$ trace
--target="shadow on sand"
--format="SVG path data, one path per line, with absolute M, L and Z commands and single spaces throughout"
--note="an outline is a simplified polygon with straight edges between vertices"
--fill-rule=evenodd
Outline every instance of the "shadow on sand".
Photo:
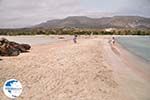
M 20 52 L 23 53 L 29 53 L 31 51 L 23 51 L 25 52 Z
M 8 54 L 4 55 L 0 55 L 2 57 L 16 57 L 20 55 L 21 54 L 25 53 L 29 53 L 31 51 L 23 51 L 25 52 L 20 52 L 16 54 L 6 55 Z M 2 60 L 4 59 L 0 59 L 0 61 Z

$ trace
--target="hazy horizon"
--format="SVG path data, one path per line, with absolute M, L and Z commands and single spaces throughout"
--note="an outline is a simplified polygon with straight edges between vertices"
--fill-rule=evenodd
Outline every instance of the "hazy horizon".
M 44 22 L 48 20 L 56 19 L 60 19 L 65 18 L 69 16 L 86 16 L 94 18 L 106 17 L 119 16 L 135 16 L 150 17 L 150 1 L 148 0 L 100 0 L 90 0 L 92 1 L 86 0 L 63 0 L 59 1 L 53 0 L 29 0 L 31 1 L 25 0 L 12 0 L 14 1 L 6 0 L 0 0 L 0 28 L 17 28 L 26 27 L 41 23 L 42 22 Z

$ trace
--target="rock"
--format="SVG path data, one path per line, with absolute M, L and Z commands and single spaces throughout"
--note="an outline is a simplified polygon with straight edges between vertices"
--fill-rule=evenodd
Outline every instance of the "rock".
M 16 48 L 21 52 L 27 52 L 27 50 L 28 50 L 32 47 L 30 45 L 26 44 L 21 44 L 14 42 L 10 42 L 10 46 L 11 45 L 15 48 Z
M 64 37 L 58 37 L 58 39 L 64 39 Z
M 24 48 L 26 50 L 30 50 L 31 46 L 27 44 L 21 44 L 22 48 Z
M 17 56 L 21 53 L 24 52 L 28 52 L 26 51 L 30 50 L 31 46 L 27 44 L 21 44 L 14 42 L 6 40 L 8 39 L 2 38 L 0 40 L 0 56 Z

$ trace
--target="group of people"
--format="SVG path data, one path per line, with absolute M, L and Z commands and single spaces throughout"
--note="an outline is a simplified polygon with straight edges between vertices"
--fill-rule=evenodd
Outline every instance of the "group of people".
M 76 43 L 77 43 L 77 37 L 79 36 L 75 35 L 74 34 L 73 42 Z M 112 37 L 112 39 L 110 41 L 111 44 L 115 44 L 115 37 Z

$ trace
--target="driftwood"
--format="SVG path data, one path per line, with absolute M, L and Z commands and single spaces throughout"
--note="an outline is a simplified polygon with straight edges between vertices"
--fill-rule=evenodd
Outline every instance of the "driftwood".
M 0 56 L 17 56 L 21 53 L 25 52 L 29 52 L 27 51 L 30 50 L 31 46 L 27 44 L 21 44 L 11 41 L 6 40 L 8 39 L 2 38 L 0 40 Z

